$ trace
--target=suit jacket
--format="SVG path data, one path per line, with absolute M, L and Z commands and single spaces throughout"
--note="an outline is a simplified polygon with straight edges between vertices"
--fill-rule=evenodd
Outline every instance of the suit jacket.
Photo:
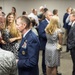
M 75 48 L 75 24 L 74 22 L 73 27 L 71 27 L 68 37 L 68 41 L 67 46 L 68 44 L 68 49 L 70 50 L 74 48 Z
M 68 13 L 65 13 L 63 19 L 63 25 L 64 23 L 63 27 L 66 29 L 67 29 L 68 23 L 66 23 L 66 20 L 69 15 Z
M 19 48 L 19 52 L 18 57 L 19 55 L 18 67 L 19 71 L 19 75 L 38 75 L 38 63 L 39 53 L 40 45 L 38 37 L 30 30 L 26 35 L 24 38 L 23 37 Z
M 48 23 L 46 19 L 41 22 L 40 23 L 38 29 L 39 38 L 40 42 L 40 49 L 45 50 L 45 48 L 47 40 L 46 36 L 45 29 Z

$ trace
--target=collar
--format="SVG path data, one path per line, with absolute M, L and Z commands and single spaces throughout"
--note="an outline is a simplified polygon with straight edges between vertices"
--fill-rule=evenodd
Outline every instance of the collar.
M 49 23 L 50 22 L 46 17 L 46 21 Z
M 29 29 L 25 34 L 24 32 L 23 37 L 27 36 L 25 35 L 32 29 Z

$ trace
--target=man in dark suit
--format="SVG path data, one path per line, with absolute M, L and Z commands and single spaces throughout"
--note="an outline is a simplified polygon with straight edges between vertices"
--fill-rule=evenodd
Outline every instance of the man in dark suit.
M 45 16 L 46 17 L 45 20 L 41 21 L 38 28 L 38 32 L 39 36 L 40 44 L 41 45 L 40 48 L 42 51 L 42 70 L 44 75 L 46 75 L 46 71 L 45 58 L 45 50 L 46 40 L 47 42 L 46 36 L 45 29 L 50 20 L 50 19 L 52 16 L 52 12 L 48 11 L 46 11 Z
M 75 9 L 73 9 L 71 14 L 70 17 L 70 21 L 72 21 L 72 23 L 70 31 L 68 37 L 68 49 L 70 50 L 71 56 L 73 63 L 73 70 L 72 75 L 75 75 Z
M 21 40 L 20 46 L 18 52 L 19 50 L 18 57 L 19 55 L 19 60 L 16 61 L 18 65 L 18 67 L 19 75 L 39 75 L 38 67 L 38 63 L 39 53 L 40 45 L 38 37 L 31 31 L 30 26 L 30 21 L 27 17 L 23 16 L 21 16 L 17 18 L 16 22 L 16 26 L 17 28 L 23 35 L 22 42 Z
M 68 19 L 72 9 L 73 8 L 69 7 L 66 9 L 66 12 L 63 17 L 63 25 L 64 31 L 63 40 L 64 38 L 63 42 L 64 46 L 67 42 L 67 36 L 70 29 L 69 20 L 66 19 Z M 68 52 L 68 50 L 65 51 Z

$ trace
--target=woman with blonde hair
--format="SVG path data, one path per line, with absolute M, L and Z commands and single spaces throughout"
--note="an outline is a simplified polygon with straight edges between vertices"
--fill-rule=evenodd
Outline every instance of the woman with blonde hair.
M 16 28 L 15 19 L 15 15 L 13 13 L 9 13 L 6 18 L 5 28 L 2 30 L 2 38 L 1 42 L 2 44 L 2 48 L 9 51 L 12 51 L 16 56 L 17 58 L 17 49 L 19 44 L 18 43 L 18 42 L 21 38 L 21 34 Z
M 57 42 L 60 44 L 62 44 L 62 32 L 60 28 L 59 27 L 59 22 L 57 17 L 55 16 L 53 16 L 50 21 L 50 22 L 47 26 L 45 30 L 46 31 L 47 41 L 46 46 L 45 59 L 46 69 L 47 75 L 57 75 L 57 68 L 60 64 L 60 56 L 59 58 L 60 54 L 60 51 L 57 50 Z

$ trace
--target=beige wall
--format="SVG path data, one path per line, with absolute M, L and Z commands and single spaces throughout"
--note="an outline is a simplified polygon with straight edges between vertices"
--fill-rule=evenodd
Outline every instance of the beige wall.
M 58 9 L 59 13 L 60 20 L 62 23 L 62 18 L 64 13 L 65 13 L 67 7 L 70 6 L 73 8 L 75 8 L 75 0 L 0 0 L 0 6 L 4 7 L 3 8 L 3 10 L 7 15 L 11 10 L 12 5 L 13 6 L 16 7 L 17 11 L 17 14 L 20 15 L 21 15 L 22 11 L 24 10 L 28 12 L 29 14 L 32 8 L 36 8 L 38 10 L 41 5 L 46 5 L 46 6 L 51 12 L 54 8 Z

